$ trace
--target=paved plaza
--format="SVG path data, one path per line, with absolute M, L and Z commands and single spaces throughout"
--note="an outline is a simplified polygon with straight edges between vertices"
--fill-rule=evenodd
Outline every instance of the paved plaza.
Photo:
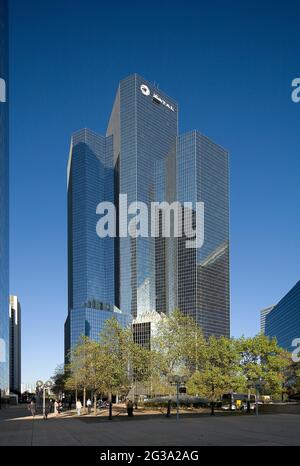
M 136 445 L 145 446 L 189 446 L 222 445 L 300 445 L 300 414 L 272 414 L 262 415 L 257 418 L 255 415 L 242 415 L 238 416 L 226 415 L 217 415 L 213 417 L 205 415 L 195 415 L 182 417 L 178 423 L 174 415 L 170 420 L 163 416 L 149 417 L 142 416 L 129 419 L 125 417 L 111 421 L 104 418 L 82 417 L 65 417 L 59 418 L 51 417 L 47 422 L 37 417 L 33 420 L 28 414 L 27 410 L 21 407 L 11 408 L 0 411 L 0 445 L 33 446 L 128 446 Z

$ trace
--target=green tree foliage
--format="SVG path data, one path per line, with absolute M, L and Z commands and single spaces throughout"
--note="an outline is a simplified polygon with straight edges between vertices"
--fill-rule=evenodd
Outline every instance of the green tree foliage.
M 56 391 L 70 390 L 93 391 L 96 411 L 96 400 L 99 395 L 127 395 L 136 383 L 142 383 L 148 393 L 155 395 L 173 395 L 174 389 L 168 380 L 174 375 L 187 375 L 189 379 L 187 386 L 188 394 L 201 396 L 211 401 L 213 411 L 215 402 L 221 399 L 223 394 L 236 391 L 253 391 L 259 382 L 261 388 L 260 392 L 277 396 L 284 391 L 288 393 L 299 389 L 299 366 L 292 365 L 290 355 L 278 347 L 276 340 L 261 335 L 251 338 L 232 339 L 211 337 L 206 340 L 203 336 L 202 331 L 192 318 L 184 315 L 179 311 L 174 311 L 170 316 L 162 318 L 151 341 L 151 351 L 134 342 L 132 328 L 123 329 L 115 318 L 107 321 L 98 343 L 87 338 L 82 339 L 71 355 L 71 362 L 66 372 L 60 367 L 53 378 Z
M 210 337 L 206 342 L 203 355 L 203 365 L 196 370 L 190 379 L 187 386 L 189 394 L 201 396 L 208 399 L 211 403 L 212 411 L 213 415 L 215 402 L 221 399 L 223 394 L 229 392 L 238 390 L 241 386 L 243 381 L 242 377 L 239 371 L 239 356 L 236 341 L 231 339 Z
M 238 340 L 238 349 L 240 356 L 240 367 L 248 389 L 252 389 L 258 384 L 260 387 L 261 392 L 263 392 L 275 395 L 281 394 L 285 381 L 285 373 L 286 369 L 290 364 L 290 358 L 289 354 L 278 346 L 276 339 L 272 339 L 260 334 L 252 338 L 242 338 Z
M 65 370 L 65 366 L 63 364 L 58 366 L 57 367 L 53 376 L 51 379 L 53 383 L 52 391 L 58 398 L 64 393 L 66 389 L 66 385 L 68 378 L 69 375 L 67 370 Z
M 196 369 L 203 364 L 203 360 L 205 349 L 205 340 L 202 331 L 196 323 L 191 317 L 183 315 L 180 311 L 176 310 L 168 317 L 163 318 L 158 325 L 156 335 L 153 339 L 153 343 L 152 347 L 153 351 L 154 364 L 153 368 L 158 370 L 161 374 L 167 378 L 175 373 L 185 375 L 191 374 Z
M 96 415 L 96 404 L 98 395 L 108 395 L 110 399 L 113 394 L 126 395 L 132 386 L 135 380 L 145 380 L 149 377 L 150 359 L 150 352 L 138 345 L 134 343 L 131 330 L 122 328 L 115 318 L 107 321 L 103 331 L 100 337 L 100 342 L 92 341 L 85 337 L 81 341 L 77 346 L 71 355 L 70 374 L 67 384 L 68 388 L 73 389 L 80 389 L 93 391 L 94 397 L 94 410 Z

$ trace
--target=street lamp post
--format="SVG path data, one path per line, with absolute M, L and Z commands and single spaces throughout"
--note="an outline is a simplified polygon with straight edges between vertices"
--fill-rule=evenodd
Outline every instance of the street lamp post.
M 177 416 L 177 421 L 179 421 L 179 390 L 182 385 L 185 385 L 188 379 L 186 376 L 184 376 L 174 375 L 169 378 L 169 381 L 171 384 L 176 386 L 177 407 L 177 413 L 176 418 Z
M 53 384 L 52 381 L 49 380 L 44 383 L 43 381 L 38 381 L 36 384 L 37 389 L 39 390 L 43 390 L 43 419 L 46 419 L 46 390 L 52 389 L 51 388 Z

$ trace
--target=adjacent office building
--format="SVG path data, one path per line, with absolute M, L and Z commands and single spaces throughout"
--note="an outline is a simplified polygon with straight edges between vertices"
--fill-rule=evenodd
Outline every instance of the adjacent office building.
M 8 230 L 9 212 L 9 167 L 8 150 L 9 141 L 8 118 L 8 38 L 8 4 L 7 0 L 0 0 L 0 389 L 2 394 L 9 394 L 9 294 L 9 234 Z
M 81 336 L 87 336 L 93 339 L 97 340 L 103 328 L 105 321 L 115 316 L 122 325 L 127 323 L 129 317 L 115 307 L 115 281 L 114 258 L 115 250 L 114 239 L 110 238 L 100 239 L 96 233 L 96 225 L 99 218 L 96 214 L 97 204 L 104 200 L 114 202 L 114 176 L 112 152 L 112 138 L 105 138 L 89 130 L 85 129 L 78 132 L 72 137 L 68 169 L 68 315 L 65 325 L 65 357 L 67 362 L 69 353 L 79 341 Z
M 266 318 L 269 313 L 273 310 L 275 306 L 274 305 L 260 311 L 260 332 L 263 336 L 265 334 L 266 326 Z
M 203 245 L 198 248 L 186 248 L 187 237 L 178 238 L 175 272 L 177 295 L 176 305 L 183 313 L 191 316 L 202 329 L 205 337 L 212 335 L 219 336 L 230 336 L 229 266 L 229 185 L 228 152 L 197 131 L 193 131 L 177 138 L 176 155 L 175 159 L 176 167 L 176 199 L 182 205 L 191 201 L 193 208 L 190 214 L 195 227 L 195 206 L 198 201 L 203 203 L 204 214 Z
M 229 206 L 228 183 L 228 153 L 206 137 L 195 131 L 182 136 L 178 134 L 178 103 L 159 88 L 135 73 L 120 82 L 105 137 L 100 136 L 85 130 L 74 136 L 72 143 L 69 170 L 68 195 L 69 231 L 69 316 L 66 325 L 66 347 L 71 348 L 78 336 L 72 329 L 72 314 L 83 322 L 87 307 L 84 302 L 92 299 L 121 310 L 124 316 L 132 316 L 136 341 L 148 346 L 153 329 L 162 314 L 168 314 L 176 308 L 193 317 L 203 329 L 205 335 L 230 335 L 229 268 Z M 127 216 L 118 216 L 124 207 L 119 200 L 119 194 L 127 195 L 127 206 L 139 202 L 146 204 L 150 213 L 152 202 L 189 202 L 193 205 L 191 215 L 195 218 L 194 206 L 198 202 L 203 202 L 205 207 L 205 239 L 203 247 L 198 250 L 185 248 L 185 238 L 165 238 L 162 234 L 163 217 L 161 212 L 156 226 L 158 234 L 154 237 L 146 236 L 131 237 L 128 233 Z M 117 209 L 116 238 L 99 239 L 96 235 L 96 208 L 99 202 L 113 200 Z M 87 169 L 88 157 L 93 160 L 94 168 Z M 82 329 L 82 323 L 77 327 Z
M 276 336 L 279 346 L 289 351 L 293 351 L 296 348 L 293 345 L 293 341 L 300 338 L 300 280 L 281 300 L 266 317 L 265 332 L 266 336 L 271 338 Z
M 12 296 L 11 294 L 10 299 L 9 316 L 10 324 L 9 322 L 10 334 L 10 346 L 9 360 L 10 374 L 10 392 L 20 394 L 21 392 L 21 308 L 20 303 L 17 296 Z

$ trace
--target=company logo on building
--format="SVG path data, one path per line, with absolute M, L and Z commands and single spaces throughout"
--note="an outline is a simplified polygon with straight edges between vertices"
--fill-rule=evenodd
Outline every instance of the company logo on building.
M 175 110 L 174 106 L 170 104 L 163 99 L 156 93 L 154 93 L 153 96 L 153 101 L 157 103 L 161 104 L 166 107 L 170 110 L 174 112 L 175 112 Z M 150 96 L 151 93 L 149 88 L 147 85 L 143 84 L 142 83 L 140 90 L 141 88 L 141 92 L 146 96 Z
M 1 103 L 5 103 L 6 101 L 6 83 L 4 79 L 0 78 L 0 101 Z
M 141 91 L 145 96 L 149 96 L 150 95 L 150 91 L 149 87 L 143 84 L 142 86 L 141 84 Z

